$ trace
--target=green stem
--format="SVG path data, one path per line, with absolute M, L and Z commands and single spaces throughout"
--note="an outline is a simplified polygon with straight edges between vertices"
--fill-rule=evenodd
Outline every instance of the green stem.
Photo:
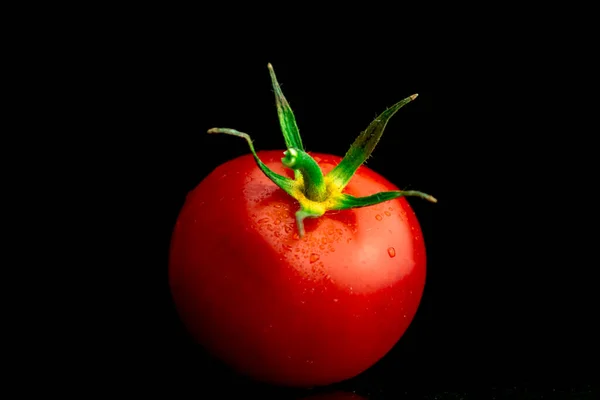
M 329 172 L 328 176 L 341 191 L 349 182 L 356 171 L 367 159 L 371 154 L 378 143 L 390 118 L 402 107 L 415 99 L 418 95 L 414 94 L 397 103 L 379 115 L 357 138 L 351 146 L 342 160 L 334 169 Z
M 251 139 L 248 134 L 229 128 L 212 128 L 208 130 L 208 134 L 225 134 L 240 137 L 246 140 L 249 146 L 251 152 L 258 166 L 265 175 L 273 182 L 287 193 L 292 196 L 294 195 L 294 181 L 286 177 L 280 175 L 269 169 L 259 158 L 256 153 Z
M 311 156 L 305 152 L 294 148 L 291 148 L 284 152 L 285 157 L 281 160 L 284 166 L 295 170 L 299 170 L 302 176 L 304 187 L 304 194 L 310 200 L 319 202 L 324 201 L 327 197 L 327 189 L 324 177 L 320 168 L 316 161 Z
M 282 92 L 273 68 L 269 62 L 268 67 L 276 100 L 277 110 L 281 128 L 286 144 L 286 148 L 295 148 L 300 150 L 304 150 L 301 138 L 293 112 Z
M 381 137 L 388 121 L 399 109 L 417 97 L 416 93 L 397 103 L 379 115 L 355 141 L 339 164 L 324 177 L 318 163 L 304 150 L 294 115 L 282 92 L 271 64 L 268 65 L 275 96 L 279 120 L 287 148 L 281 160 L 284 166 L 294 170 L 295 180 L 280 175 L 268 168 L 257 156 L 251 139 L 248 134 L 227 128 L 212 128 L 207 132 L 211 134 L 225 134 L 240 137 L 246 140 L 257 165 L 271 181 L 300 203 L 300 208 L 296 213 L 297 228 L 300 237 L 304 237 L 304 219 L 320 217 L 330 210 L 343 210 L 370 206 L 405 196 L 419 197 L 432 202 L 438 202 L 433 196 L 417 191 L 390 191 L 377 193 L 363 197 L 356 197 L 342 192 L 357 170 L 371 154 Z
M 330 210 L 341 210 L 359 208 L 370 206 L 401 197 L 419 197 L 433 203 L 437 203 L 437 199 L 430 195 L 417 191 L 387 191 L 385 192 L 380 192 L 373 195 L 362 197 L 357 197 L 346 194 L 342 194 L 337 197 L 335 204 Z

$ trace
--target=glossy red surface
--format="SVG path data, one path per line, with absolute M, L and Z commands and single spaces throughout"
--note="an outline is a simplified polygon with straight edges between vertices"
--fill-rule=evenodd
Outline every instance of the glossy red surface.
M 364 208 L 327 213 L 323 218 L 305 220 L 306 236 L 299 240 L 294 214 L 298 209 L 298 203 L 266 178 L 256 166 L 252 157 L 248 154 L 219 166 L 188 195 L 175 227 L 171 245 L 169 276 L 172 294 L 181 318 L 196 340 L 219 358 L 240 372 L 260 380 L 282 385 L 301 386 L 323 385 L 349 378 L 367 369 L 388 352 L 405 332 L 416 312 L 424 289 L 426 268 L 424 243 L 418 222 L 406 199 L 402 198 Z M 348 194 L 363 196 L 398 188 L 367 167 L 361 166 L 345 190 Z M 282 151 L 262 151 L 258 155 L 268 167 L 280 174 L 292 177 L 292 172 L 281 165 Z M 311 152 L 326 174 L 342 158 Z

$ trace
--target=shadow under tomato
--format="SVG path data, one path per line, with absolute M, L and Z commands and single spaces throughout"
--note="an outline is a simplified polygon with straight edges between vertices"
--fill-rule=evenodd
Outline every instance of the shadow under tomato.
M 299 398 L 299 400 L 367 400 L 366 398 L 351 392 L 337 391 L 320 393 Z

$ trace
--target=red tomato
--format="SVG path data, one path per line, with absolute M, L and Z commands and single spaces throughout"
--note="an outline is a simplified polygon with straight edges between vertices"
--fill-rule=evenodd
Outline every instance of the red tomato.
M 174 301 L 183 321 L 196 340 L 219 358 L 240 372 L 259 380 L 282 385 L 301 386 L 325 385 L 352 377 L 367 369 L 387 353 L 406 331 L 417 310 L 424 289 L 426 268 L 425 248 L 419 223 L 407 200 L 402 197 L 367 207 L 328 212 L 319 218 L 305 220 L 306 234 L 300 239 L 294 222 L 299 203 L 274 184 L 260 171 L 251 155 L 245 155 L 219 166 L 188 195 L 175 227 L 171 245 L 169 277 Z M 360 166 L 344 191 L 355 196 L 365 196 L 398 188 L 368 167 Z M 293 179 L 293 171 L 283 167 L 281 160 L 282 150 L 258 152 L 260 159 L 275 172 Z M 337 156 L 311 153 L 325 174 L 342 160 Z

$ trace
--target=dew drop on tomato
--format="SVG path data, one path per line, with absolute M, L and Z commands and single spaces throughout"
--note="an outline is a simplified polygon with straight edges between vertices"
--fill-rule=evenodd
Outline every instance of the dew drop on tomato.
M 310 259 L 310 263 L 313 263 L 319 260 L 320 258 L 321 257 L 317 254 L 313 253 L 310 256 L 309 261 Z
M 395 248 L 393 247 L 389 247 L 387 250 L 388 254 L 391 258 L 395 257 L 396 253 Z
M 379 221 L 381 221 L 383 217 L 379 214 L 378 214 L 374 217 Z

